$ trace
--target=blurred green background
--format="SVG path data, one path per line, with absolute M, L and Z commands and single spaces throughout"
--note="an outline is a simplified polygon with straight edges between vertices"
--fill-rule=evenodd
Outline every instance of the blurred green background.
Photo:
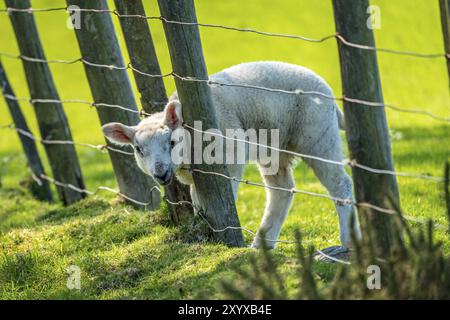
M 44 219 L 51 212 L 60 210 L 69 221 L 58 221 L 60 232 L 65 232 L 68 223 L 84 210 L 63 209 L 59 204 L 50 205 L 38 203 L 19 187 L 19 182 L 28 176 L 25 160 L 16 133 L 8 129 L 0 129 L 0 159 L 12 159 L 3 163 L 0 169 L 3 186 L 0 196 L 0 250 L 2 239 L 5 257 L 3 271 L 17 253 L 40 251 L 32 260 L 41 258 L 53 246 L 65 246 L 57 240 L 58 236 L 38 245 L 35 240 L 23 246 L 14 244 L 13 237 L 26 231 L 45 238 L 45 232 L 56 226 Z M 278 60 L 305 66 L 320 74 L 332 87 L 336 95 L 342 95 L 337 47 L 334 38 L 322 43 L 316 43 L 208 28 L 200 28 L 207 68 L 210 74 L 240 62 L 263 60 Z M 331 1 L 282 0 L 278 1 L 260 0 L 197 0 L 196 7 L 199 22 L 210 23 L 318 38 L 335 33 Z M 427 59 L 379 53 L 378 57 L 385 102 L 407 108 L 424 109 L 446 117 L 450 117 L 450 104 L 446 63 L 445 58 Z M 450 156 L 450 132 L 448 123 L 436 121 L 426 116 L 386 110 L 391 133 L 396 170 L 442 176 L 444 163 Z M 440 22 L 438 1 L 379 0 L 370 2 L 381 8 L 381 29 L 375 31 L 377 47 L 429 53 L 443 53 L 444 49 Z M 337 218 L 332 203 L 326 200 L 298 195 L 282 232 L 281 239 L 293 238 L 293 229 L 300 227 L 306 239 L 319 247 L 338 244 Z M 408 178 L 399 178 L 402 206 L 407 214 L 417 218 L 430 218 L 445 225 L 445 209 L 441 184 Z M 72 59 L 81 57 L 74 32 L 66 27 L 67 13 L 58 11 L 36 13 L 35 17 L 47 59 Z M 50 66 L 61 99 L 75 99 L 92 100 L 82 64 L 69 65 L 51 64 Z M 64 106 L 75 141 L 99 144 L 104 143 L 96 111 L 84 105 L 71 104 Z M 78 153 L 87 187 L 93 190 L 100 185 L 117 187 L 107 154 L 102 154 L 95 150 L 77 147 Z M 238 209 L 241 223 L 252 230 L 257 229 L 264 206 L 265 193 L 263 189 L 242 185 L 239 194 Z M 240 249 L 227 249 L 222 246 L 202 245 L 194 250 L 203 254 L 189 272 L 200 273 L 214 267 L 226 269 L 226 263 L 232 254 L 247 254 Z M 86 201 L 95 216 L 122 215 L 124 210 L 135 215 L 141 214 L 116 203 L 107 193 Z M 150 279 L 165 279 L 172 285 L 171 277 L 184 278 L 185 273 L 163 277 L 160 269 L 144 272 L 147 278 L 139 284 L 144 297 L 178 297 L 176 293 L 164 295 L 166 283 L 152 291 L 155 285 Z M 2 61 L 17 97 L 29 97 L 21 61 L 3 58 Z M 156 20 L 149 20 L 163 74 L 172 70 L 161 22 Z M 0 51 L 12 54 L 19 53 L 7 13 L 0 13 Z M 316 192 L 326 192 L 307 167 L 301 163 L 296 167 L 295 174 L 298 188 Z M 62 268 L 67 259 L 87 259 L 104 254 L 112 259 L 111 248 L 99 246 L 96 254 L 82 246 L 70 254 L 62 252 L 56 263 Z M 65 1 L 53 0 L 36 0 L 32 2 L 34 8 L 65 7 Z M 33 131 L 37 134 L 35 117 L 31 106 L 22 102 L 22 108 Z M 48 293 L 52 285 L 44 286 L 38 280 L 35 288 L 32 284 L 27 297 Z M 11 120 L 4 101 L 0 99 L 0 124 L 9 124 Z M 147 15 L 160 15 L 155 0 L 145 2 Z M 117 18 L 113 16 L 125 59 L 129 61 Z M 289 259 L 293 248 L 280 244 L 280 259 Z M 105 296 L 134 296 L 136 291 L 122 289 Z M 248 179 L 259 180 L 257 170 L 251 165 L 246 173 Z M 143 231 L 139 241 L 164 241 Z M 11 287 L 3 287 L 4 297 L 17 297 Z M 175 89 L 173 80 L 165 78 L 168 95 Z M 180 253 L 180 265 L 191 253 L 190 248 L 186 254 Z M 171 233 L 162 227 L 150 223 L 148 227 Z M 214 279 L 205 275 L 204 280 L 214 288 Z M 198 282 L 192 282 L 189 297 L 194 294 Z M 106 206 L 94 202 L 105 198 L 109 201 Z M 438 231 L 438 237 L 444 240 L 445 231 Z M 134 245 L 131 240 L 125 241 L 123 247 Z M 139 102 L 131 72 L 130 79 Z M 446 240 L 445 249 L 450 250 L 450 242 Z M 97 222 L 93 219 L 88 226 L 95 226 Z M 45 154 L 40 146 L 41 156 L 45 160 Z M 0 261 L 0 280 L 3 267 Z M 246 241 L 252 241 L 247 234 Z

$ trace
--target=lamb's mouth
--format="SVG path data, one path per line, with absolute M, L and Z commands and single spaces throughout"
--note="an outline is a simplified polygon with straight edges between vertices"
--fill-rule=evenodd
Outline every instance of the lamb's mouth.
M 170 172 L 166 174 L 166 176 L 164 180 L 162 180 L 158 178 L 156 178 L 157 182 L 162 186 L 165 186 L 171 183 L 174 175 L 172 171 L 170 171 Z

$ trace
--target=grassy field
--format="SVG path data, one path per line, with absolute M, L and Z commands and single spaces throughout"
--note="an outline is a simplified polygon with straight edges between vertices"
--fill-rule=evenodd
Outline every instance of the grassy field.
M 20 187 L 20 182 L 28 177 L 25 159 L 15 132 L 7 129 L 0 129 L 0 172 L 3 185 L 0 189 L 0 298 L 170 298 L 221 297 L 220 281 L 232 276 L 230 266 L 244 265 L 255 252 L 249 249 L 231 249 L 219 244 L 193 243 L 187 241 L 196 235 L 187 227 L 175 227 L 169 223 L 166 210 L 143 213 L 121 204 L 108 194 L 99 194 L 68 208 L 58 204 L 44 204 L 34 200 L 27 191 Z M 341 88 L 337 48 L 334 39 L 318 44 L 288 39 L 273 38 L 238 32 L 202 28 L 201 33 L 208 71 L 212 73 L 243 61 L 278 60 L 307 66 L 323 76 L 339 96 Z M 199 0 L 196 4 L 199 21 L 276 32 L 298 34 L 317 38 L 334 33 L 331 1 Z M 380 53 L 379 62 L 385 101 L 399 106 L 425 109 L 446 117 L 450 116 L 450 104 L 445 59 L 424 59 Z M 448 124 L 423 116 L 388 110 L 396 170 L 442 176 L 443 165 L 450 155 L 450 132 Z M 380 0 L 371 2 L 381 7 L 381 29 L 375 31 L 377 46 L 428 53 L 444 52 L 437 1 Z M 282 231 L 281 239 L 294 239 L 293 231 L 300 227 L 306 240 L 321 248 L 338 244 L 337 218 L 332 203 L 324 199 L 298 195 Z M 402 206 L 407 215 L 421 219 L 430 218 L 445 225 L 445 212 L 443 195 L 440 184 L 409 178 L 399 178 Z M 67 17 L 63 11 L 35 14 L 47 59 L 72 59 L 80 56 L 74 33 L 65 27 Z M 100 185 L 117 187 L 107 154 L 81 147 L 77 149 L 87 187 L 93 189 Z M 99 144 L 104 142 L 95 110 L 83 105 L 70 104 L 65 107 L 75 141 Z M 52 64 L 51 69 L 61 98 L 92 100 L 82 66 Z M 241 224 L 255 231 L 259 223 L 264 205 L 264 189 L 243 185 L 239 192 L 238 210 Z M 3 63 L 17 96 L 29 96 L 21 62 L 4 58 Z M 18 50 L 8 16 L 0 12 L 0 51 L 17 54 Z M 163 73 L 172 71 L 160 21 L 150 21 Z M 297 187 L 316 192 L 326 192 L 306 166 L 299 162 L 295 171 Z M 283 271 L 288 275 L 294 268 L 294 247 L 282 243 L 276 252 L 277 259 L 283 263 Z M 81 291 L 66 289 L 66 267 L 77 264 L 81 269 Z M 333 266 L 317 264 L 317 275 L 325 284 L 333 273 Z M 34 0 L 33 5 L 38 8 L 65 6 L 65 2 L 58 0 Z M 37 127 L 31 107 L 23 102 L 22 107 L 34 132 Z M 0 124 L 11 123 L 4 101 L 0 99 Z M 450 252 L 450 240 L 443 230 L 437 232 L 437 238 L 443 241 L 446 252 Z M 155 0 L 145 2 L 148 15 L 159 15 Z M 245 178 L 260 181 L 255 167 L 248 167 Z M 166 85 L 169 93 L 174 90 L 174 83 L 168 79 Z M 120 28 L 116 30 L 123 46 Z M 297 285 L 292 276 L 291 289 Z M 253 240 L 246 234 L 247 244 Z

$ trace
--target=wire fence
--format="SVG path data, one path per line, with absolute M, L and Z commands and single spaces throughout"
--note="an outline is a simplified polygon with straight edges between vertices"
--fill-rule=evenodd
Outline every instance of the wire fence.
M 65 188 L 84 194 L 92 196 L 97 195 L 99 192 L 104 191 L 111 193 L 119 197 L 139 205 L 146 206 L 151 205 L 151 202 L 146 203 L 132 198 L 122 193 L 118 190 L 105 186 L 98 186 L 94 191 L 84 188 L 80 188 L 73 185 L 65 183 L 55 180 L 55 179 L 44 174 L 39 174 L 39 175 L 32 173 L 32 177 L 38 184 L 42 184 L 42 180 L 45 180 L 57 186 Z M 230 226 L 220 229 L 215 228 L 208 220 L 204 214 L 202 209 L 198 207 L 191 201 L 172 201 L 166 197 L 160 187 L 154 186 L 149 192 L 157 191 L 161 194 L 162 198 L 170 204 L 176 206 L 183 205 L 187 205 L 193 208 L 195 212 L 213 233 L 220 233 L 231 229 L 234 230 L 241 230 L 255 237 L 261 237 L 248 228 L 240 226 Z M 287 240 L 278 240 L 263 238 L 260 239 L 271 243 L 292 244 L 312 244 L 312 242 L 307 240 L 302 240 L 302 242 Z M 338 263 L 345 264 L 350 264 L 350 262 L 337 258 L 327 254 L 318 248 L 316 252 L 325 258 Z
M 203 209 L 195 205 L 193 202 L 184 200 L 175 202 L 167 198 L 162 190 L 159 186 L 154 186 L 149 191 L 150 195 L 154 191 L 159 192 L 164 200 L 170 204 L 176 206 L 183 205 L 187 205 L 193 208 L 195 213 L 200 217 L 212 232 L 219 233 L 229 230 L 240 230 L 269 243 L 292 244 L 312 244 L 312 242 L 304 239 L 300 242 L 293 240 L 274 239 L 262 238 L 255 232 L 246 227 L 238 226 L 228 226 L 218 229 L 212 225 L 204 214 Z M 273 187 L 259 183 L 254 182 L 247 180 L 243 180 L 215 172 L 195 169 L 186 169 L 195 172 L 219 176 L 223 178 L 267 189 L 275 189 L 281 191 L 289 192 L 295 194 L 301 194 L 330 199 L 342 205 L 352 205 L 356 207 L 367 207 L 383 213 L 392 214 L 400 214 L 394 210 L 381 208 L 367 203 L 357 203 L 350 199 L 344 199 L 336 198 L 323 194 L 315 193 L 297 189 L 289 189 L 277 187 Z M 65 188 L 84 194 L 92 196 L 97 195 L 100 191 L 105 191 L 127 200 L 138 205 L 145 206 L 151 205 L 151 202 L 143 202 L 132 198 L 122 193 L 118 190 L 105 186 L 98 186 L 94 191 L 84 188 L 80 188 L 71 184 L 61 182 L 44 174 L 36 174 L 32 172 L 32 177 L 39 185 L 43 184 L 41 180 L 45 180 L 57 186 Z M 338 263 L 345 264 L 350 264 L 350 262 L 345 260 L 339 259 L 327 254 L 320 249 L 316 249 L 317 253 L 325 258 Z M 426 225 L 427 221 L 403 214 L 401 217 L 407 220 Z M 436 228 L 445 230 L 445 226 L 437 223 L 433 223 Z
M 449 123 L 450 117 L 441 116 L 422 108 L 405 108 L 382 102 L 368 101 L 346 96 L 338 97 L 318 91 L 306 91 L 298 89 L 292 91 L 251 85 L 244 83 L 240 84 L 223 82 L 207 79 L 202 79 L 180 75 L 173 71 L 165 74 L 150 74 L 136 68 L 130 62 L 126 65 L 107 65 L 86 60 L 82 57 L 71 60 L 51 59 L 43 59 L 39 58 L 0 52 L 0 57 L 10 58 L 33 63 L 68 64 L 82 63 L 87 66 L 112 70 L 130 70 L 138 74 L 153 78 L 163 78 L 170 77 L 183 81 L 198 82 L 205 83 L 209 86 L 222 86 L 269 92 L 276 94 L 285 94 L 299 96 L 310 96 L 319 98 L 356 104 L 368 107 L 383 107 L 396 111 L 424 115 L 436 120 Z M 331 34 L 317 39 L 299 35 L 270 32 L 253 29 L 206 23 L 177 21 L 169 20 L 162 16 L 130 15 L 121 14 L 116 10 L 106 9 L 102 10 L 81 8 L 77 9 L 71 6 L 51 8 L 13 8 L 9 7 L 0 9 L 0 13 L 10 13 L 15 12 L 30 13 L 62 11 L 76 12 L 107 13 L 115 15 L 120 18 L 134 18 L 150 20 L 159 20 L 167 24 L 190 25 L 205 28 L 214 28 L 239 32 L 256 34 L 262 36 L 284 38 L 305 41 L 315 43 L 322 43 L 331 39 L 336 39 L 343 45 L 362 50 L 373 51 L 426 59 L 434 59 L 441 58 L 450 59 L 450 53 L 424 53 L 375 47 L 348 41 L 341 34 Z M 339 161 L 291 151 L 223 135 L 213 132 L 200 130 L 187 124 L 182 124 L 185 128 L 207 134 L 259 146 L 314 161 L 320 161 L 337 165 L 354 167 L 373 173 L 413 178 L 436 182 L 443 182 L 445 178 L 415 173 L 401 172 L 370 167 L 350 159 Z M 379 207 L 369 203 L 358 203 L 351 199 L 344 199 L 333 197 L 329 195 L 302 190 L 295 188 L 290 189 L 266 185 L 262 183 L 241 179 L 216 172 L 196 169 L 186 169 L 192 172 L 211 175 L 252 186 L 303 195 L 328 199 L 339 205 L 350 205 L 356 208 L 365 207 L 386 214 L 401 214 L 394 210 Z M 126 106 L 76 99 L 52 99 L 17 97 L 3 92 L 4 98 L 8 100 L 25 101 L 32 105 L 39 104 L 69 103 L 82 104 L 97 108 L 117 108 L 124 111 L 136 113 L 142 116 L 150 116 L 143 110 L 138 110 L 137 106 Z M 2 125 L 0 127 L 15 130 L 18 134 L 43 144 L 67 144 L 91 148 L 100 151 L 107 150 L 131 156 L 135 153 L 114 148 L 110 146 L 76 142 L 69 140 L 53 140 L 46 138 L 37 138 L 31 132 L 18 128 L 13 125 Z M 38 183 L 42 180 L 47 180 L 55 185 L 73 190 L 84 194 L 95 195 L 101 191 L 107 191 L 138 205 L 146 206 L 151 205 L 132 198 L 114 189 L 104 186 L 97 187 L 95 191 L 79 188 L 71 184 L 63 183 L 43 174 L 37 175 L 33 173 L 32 177 Z M 189 201 L 173 202 L 166 198 L 160 187 L 155 186 L 148 192 L 158 191 L 167 202 L 173 205 L 188 205 L 192 207 L 213 232 L 223 232 L 230 229 L 239 229 L 257 237 L 256 232 L 244 227 L 230 226 L 220 229 L 215 228 L 204 215 L 202 210 Z M 326 258 L 340 263 L 349 264 L 348 261 L 337 259 L 318 249 L 318 253 Z M 402 214 L 402 217 L 413 222 L 426 223 L 426 221 Z M 284 243 L 298 243 L 297 241 L 264 239 L 269 242 Z M 439 224 L 433 224 L 438 228 L 446 228 Z
M 172 77 L 182 81 L 197 82 L 203 82 L 210 86 L 221 86 L 256 90 L 274 93 L 301 96 L 312 96 L 325 99 L 344 102 L 348 102 L 370 107 L 384 107 L 399 112 L 418 114 L 425 115 L 439 121 L 450 123 L 450 117 L 441 116 L 429 111 L 419 108 L 405 108 L 382 102 L 377 102 L 342 96 L 343 97 L 336 97 L 333 95 L 317 91 L 305 91 L 300 89 L 292 90 L 286 90 L 275 88 L 271 88 L 246 84 L 227 83 L 208 79 L 202 79 L 179 75 L 173 71 L 165 74 L 150 74 L 135 68 L 130 62 L 126 66 L 108 65 L 91 62 L 83 58 L 79 58 L 71 60 L 66 60 L 56 59 L 51 60 L 43 59 L 21 55 L 15 55 L 4 52 L 0 52 L 0 57 L 3 57 L 37 63 L 43 63 L 73 64 L 79 62 L 92 67 L 105 68 L 111 70 L 131 70 L 141 75 L 153 78 L 161 78 Z M 46 99 L 35 99 L 38 102 Z
M 73 6 L 65 6 L 67 7 L 45 8 L 17 8 L 9 7 L 0 9 L 0 13 L 5 13 L 9 14 L 13 12 L 31 13 L 50 12 L 58 11 L 75 12 L 106 13 L 115 15 L 120 18 L 135 18 L 149 20 L 159 20 L 165 23 L 182 25 L 195 26 L 207 28 L 214 28 L 232 31 L 257 34 L 263 36 L 285 38 L 317 43 L 321 43 L 331 39 L 337 39 L 344 45 L 362 50 L 375 51 L 399 55 L 411 56 L 413 57 L 429 59 L 443 58 L 450 59 L 450 53 L 422 53 L 410 51 L 382 48 L 351 42 L 338 33 L 328 35 L 317 39 L 299 35 L 278 33 L 256 30 L 257 29 L 235 27 L 217 24 L 179 21 L 170 20 L 162 16 L 152 16 L 133 14 L 134 15 L 121 14 L 115 9 L 99 9 L 77 8 Z
M 339 205 L 352 205 L 356 207 L 363 207 L 370 208 L 380 213 L 393 214 L 398 214 L 395 210 L 384 208 L 367 203 L 358 203 L 351 199 L 345 199 L 331 196 L 327 194 L 312 192 L 295 188 L 287 188 L 272 186 L 248 180 L 241 179 L 216 172 L 197 169 L 188 169 L 184 168 L 183 170 L 187 170 L 191 172 L 195 172 L 203 174 L 213 175 L 230 180 L 231 181 L 237 182 L 252 186 L 260 187 L 268 189 L 286 192 L 294 194 L 299 194 L 328 199 Z M 93 144 L 76 142 L 69 140 L 51 140 L 38 138 L 28 131 L 19 128 L 15 128 L 12 124 L 7 125 L 1 125 L 0 128 L 6 128 L 15 130 L 20 134 L 28 138 L 43 144 L 68 144 L 91 148 L 100 151 L 107 149 L 113 152 L 117 152 L 128 155 L 133 156 L 134 152 L 128 152 L 105 145 L 97 145 Z M 119 195 L 137 204 L 144 205 L 149 205 L 130 198 L 125 195 L 121 194 Z M 76 191 L 82 192 L 81 189 L 69 184 L 68 187 Z M 425 223 L 425 221 L 421 221 L 416 218 L 411 217 L 412 221 Z M 249 141 L 237 139 L 237 140 L 249 143 Z M 258 144 L 259 146 L 269 147 L 269 146 Z M 437 224 L 435 225 L 442 228 L 444 227 Z M 94 193 L 85 192 L 89 195 Z M 439 178 L 443 180 L 444 182 L 444 178 Z M 410 218 L 407 215 L 406 218 Z M 223 136 L 227 138 L 232 138 Z M 281 151 L 285 150 L 279 149 Z
M 235 137 L 231 137 L 215 132 L 207 131 L 198 129 L 183 122 L 183 126 L 188 129 L 201 133 L 220 137 L 224 139 L 254 145 L 275 151 L 306 159 L 328 163 L 343 166 L 355 167 L 372 173 L 392 175 L 399 177 L 405 177 L 425 180 L 437 182 L 443 182 L 446 180 L 442 177 L 406 172 L 401 172 L 389 170 L 374 168 L 358 163 L 353 159 L 346 159 L 339 161 L 320 157 L 308 154 L 300 153 L 285 149 L 282 149 Z M 8 94 L 4 94 L 4 98 L 19 101 L 27 101 L 32 104 L 37 103 L 80 103 L 95 107 L 104 107 L 117 108 L 136 113 L 142 116 L 148 116 L 151 115 L 142 110 L 134 110 L 124 106 L 101 103 L 94 103 L 87 101 L 73 99 L 69 100 L 41 99 L 18 98 Z M 44 144 L 69 144 L 82 146 L 100 150 L 106 149 L 128 155 L 135 155 L 132 152 L 128 152 L 105 145 L 97 145 L 86 143 L 81 143 L 70 140 L 57 140 L 41 139 L 37 138 L 30 133 L 14 126 L 14 124 L 1 125 L 0 128 L 8 128 L 16 130 L 18 133 Z
M 4 125 L 0 126 L 0 128 L 8 128 L 17 131 L 17 133 L 23 136 L 42 144 L 51 145 L 72 145 L 86 147 L 102 151 L 106 149 L 111 151 L 116 152 L 127 155 L 133 156 L 134 154 L 133 152 L 129 152 L 114 148 L 107 145 L 99 144 L 97 145 L 88 143 L 76 142 L 72 140 L 57 140 L 43 139 L 36 137 L 30 132 L 14 126 L 14 124 L 10 124 L 8 125 Z

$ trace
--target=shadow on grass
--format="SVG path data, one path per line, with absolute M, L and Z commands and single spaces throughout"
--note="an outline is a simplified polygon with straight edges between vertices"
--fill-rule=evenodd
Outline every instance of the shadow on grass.
M 41 214 L 35 218 L 37 228 L 31 230 L 23 236 L 14 232 L 5 235 L 5 249 L 0 260 L 0 279 L 4 280 L 0 287 L 0 297 L 34 299 L 97 299 L 101 298 L 146 299 L 218 298 L 222 294 L 219 283 L 226 277 L 233 277 L 234 267 L 247 265 L 250 256 L 260 254 L 254 250 L 229 248 L 221 244 L 207 243 L 204 237 L 196 238 L 195 234 L 202 232 L 196 220 L 189 225 L 175 226 L 171 225 L 164 211 L 145 213 L 129 210 L 123 210 L 125 206 L 117 205 L 112 207 L 106 202 L 94 199 L 88 199 L 66 208 L 49 207 Z M 82 273 L 82 291 L 74 291 L 66 288 L 67 275 L 66 270 L 69 265 L 78 265 Z M 280 251 L 275 254 L 279 261 L 288 265 L 292 262 L 287 254 Z M 23 193 L 16 190 L 9 190 L 11 195 L 23 197 Z M 329 278 L 329 270 L 326 268 L 320 272 L 323 278 Z
M 188 244 L 177 242 L 158 243 L 154 248 L 148 247 L 137 254 L 129 257 L 119 264 L 112 266 L 103 260 L 100 264 L 102 269 L 91 270 L 94 275 L 94 280 L 86 290 L 95 296 L 108 294 L 108 290 L 113 296 L 115 291 L 119 294 L 118 298 L 125 299 L 177 299 L 207 297 L 211 298 L 213 293 L 217 291 L 220 280 L 227 275 L 231 275 L 234 267 L 245 265 L 249 256 L 257 254 L 254 250 L 230 249 L 222 245 L 202 244 Z
M 92 217 L 101 214 L 110 207 L 109 203 L 103 200 L 88 198 L 72 205 L 67 207 L 60 207 L 56 209 L 48 211 L 47 213 L 36 218 L 36 221 L 41 223 L 52 222 L 61 222 L 62 220 L 69 219 L 84 217 Z

